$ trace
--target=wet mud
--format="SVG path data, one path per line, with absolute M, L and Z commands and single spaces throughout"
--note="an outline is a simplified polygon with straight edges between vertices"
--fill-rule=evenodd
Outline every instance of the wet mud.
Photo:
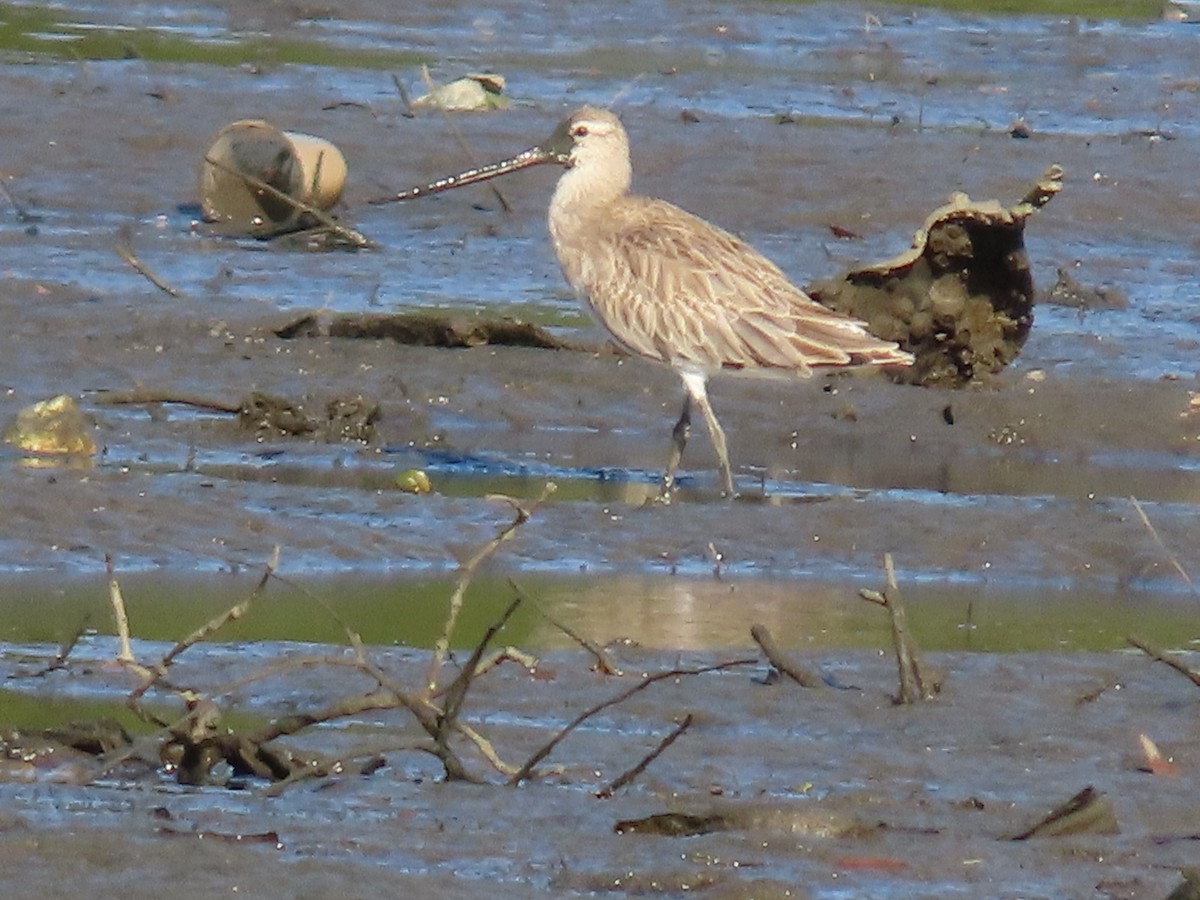
M 468 765 L 492 784 L 439 783 L 434 759 L 402 748 L 420 737 L 402 713 L 367 714 L 291 742 L 299 752 L 341 756 L 347 771 L 272 792 L 181 789 L 156 769 L 157 759 L 128 761 L 96 785 L 73 783 L 95 762 L 79 753 L 7 762 L 0 850 L 9 884 L 26 892 L 58 890 L 66 869 L 93 886 L 148 898 L 169 878 L 183 897 L 222 892 L 269 893 L 281 878 L 297 896 L 322 896 L 339 884 L 362 897 L 396 884 L 422 895 L 477 896 L 579 895 L 830 896 L 834 894 L 1165 897 L 1190 862 L 1199 822 L 1191 793 L 1196 687 L 1155 662 L 1126 654 L 932 654 L 926 662 L 946 679 L 937 701 L 908 707 L 893 706 L 895 667 L 884 654 L 841 650 L 802 655 L 836 687 L 805 689 L 789 681 L 763 685 L 764 665 L 671 679 L 613 707 L 558 744 L 534 780 L 512 789 L 476 755 L 463 750 Z M 535 677 L 511 663 L 478 679 L 465 714 L 506 761 L 519 763 L 579 713 L 625 689 L 644 673 L 687 668 L 742 655 L 655 653 L 628 647 L 611 651 L 624 676 L 599 676 L 578 651 L 545 654 Z M 281 668 L 324 651 L 299 645 L 259 644 L 234 653 L 216 646 L 181 658 L 171 678 L 211 691 L 234 722 L 254 722 L 288 709 L 316 709 L 363 686 L 342 667 L 303 667 L 248 687 L 243 680 L 265 665 Z M 107 662 L 116 647 L 107 639 L 80 646 L 74 668 L 51 673 L 40 687 L 29 678 L 44 660 L 8 652 L 2 663 L 8 688 L 96 702 L 132 686 L 132 679 Z M 1064 835 L 1014 840 L 1088 785 L 1100 793 L 1118 830 L 1099 822 Z M 628 787 L 606 800 L 594 795 L 649 752 L 687 714 L 693 726 Z M 389 676 L 415 685 L 426 665 L 414 650 L 371 650 Z M 1152 775 L 1139 748 L 1138 734 L 1156 735 L 1171 769 Z M 669 817 L 673 831 L 643 834 L 651 817 Z M 350 761 L 378 756 L 383 765 L 360 775 Z M 141 643 L 138 653 L 152 659 L 167 647 Z
M 173 641 L 237 599 L 279 546 L 281 574 L 323 594 L 373 644 L 427 645 L 437 635 L 454 572 L 508 516 L 496 492 L 531 500 L 552 480 L 559 490 L 491 560 L 477 583 L 491 610 L 513 577 L 561 620 L 598 643 L 628 639 L 621 679 L 589 673 L 587 656 L 538 619 L 517 617 L 502 640 L 547 654 L 542 678 L 508 667 L 480 680 L 467 714 L 515 759 L 641 671 L 755 653 L 748 627 L 762 621 L 784 647 L 852 691 L 760 685 L 745 670 L 663 684 L 561 745 L 562 772 L 515 789 L 443 784 L 431 759 L 393 747 L 413 726 L 398 713 L 332 727 L 312 740 L 330 755 L 366 736 L 392 745 L 380 770 L 283 792 L 181 789 L 154 766 L 83 786 L 77 768 L 8 760 L 0 790 L 0 868 L 16 890 L 54 894 L 83 881 L 132 896 L 270 893 L 284 880 L 291 896 L 394 892 L 447 896 L 613 893 L 722 896 L 1166 896 L 1194 856 L 1195 686 L 1123 645 L 1134 630 L 1175 651 L 1193 646 L 1200 463 L 1195 256 L 1200 228 L 1191 25 L 754 4 L 704 6 L 681 23 L 672 4 L 469 10 L 449 4 L 421 15 L 351 2 L 326 19 L 203 3 L 166 22 L 158 5 L 88 9 L 89 28 L 158 26 L 158 56 L 82 60 L 12 49 L 0 63 L 0 117 L 21 125 L 0 163 L 0 302 L 0 420 L 61 393 L 80 401 L 97 453 L 54 463 L 0 447 L 1 726 L 36 728 L 119 710 L 128 675 L 113 665 L 106 556 L 130 595 L 135 639 Z M 532 145 L 574 106 L 615 101 L 634 142 L 635 187 L 734 229 L 806 285 L 904 253 L 926 215 L 958 191 L 1011 204 L 1053 163 L 1066 170 L 1063 192 L 1025 223 L 1024 246 L 1035 302 L 1020 354 L 986 384 L 930 389 L 848 374 L 796 382 L 713 381 L 742 498 L 722 504 L 709 444 L 696 433 L 685 455 L 678 503 L 651 507 L 681 394 L 674 375 L 617 355 L 540 347 L 427 347 L 337 336 L 319 325 L 335 317 L 403 313 L 534 324 L 572 348 L 604 342 L 560 282 L 543 224 L 554 173 L 537 171 L 499 183 L 510 211 L 485 189 L 384 208 L 365 201 Z M 369 251 L 311 252 L 305 244 L 223 240 L 196 223 L 200 156 L 222 127 L 244 117 L 335 140 L 350 168 L 340 217 L 378 245 Z M 288 599 L 190 651 L 186 682 L 211 688 L 343 639 Z M 473 160 L 435 112 L 409 117 L 381 56 L 421 54 L 440 83 L 472 71 L 502 71 L 511 109 L 454 118 Z M 885 617 L 854 594 L 881 582 L 883 553 L 894 555 L 912 629 L 946 679 L 936 701 L 898 708 Z M 1121 832 L 1005 842 L 1089 784 L 1110 800 Z M 289 678 L 221 700 L 233 712 L 267 718 L 354 688 L 338 676 Z M 688 838 L 613 833 L 615 823 L 668 813 L 738 824 Z M 202 46 L 213 36 L 264 48 L 240 66 L 161 58 L 171 39 Z M 606 802 L 591 793 L 642 757 L 690 711 L 697 720 L 635 783 Z M 270 61 L 302 42 L 345 56 L 333 64 Z M 1172 774 L 1142 772 L 1141 733 L 1173 757 Z M 31 677 L 88 615 L 67 668 Z M 419 469 L 434 490 L 408 494 L 395 479 Z M 421 650 L 377 650 L 406 673 Z M 827 815 L 854 828 L 831 835 L 804 829 Z M 117 249 L 125 248 L 178 295 L 159 289 Z M 302 336 L 279 332 L 310 315 L 318 327 Z M 417 95 L 416 66 L 395 73 Z

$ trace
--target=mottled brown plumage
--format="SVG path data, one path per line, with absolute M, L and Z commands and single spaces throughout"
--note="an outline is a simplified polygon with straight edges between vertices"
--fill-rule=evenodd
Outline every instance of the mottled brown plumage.
M 659 497 L 668 500 L 689 430 L 692 403 L 700 407 L 717 454 L 724 493 L 733 495 L 734 487 L 724 433 L 707 398 L 706 379 L 720 372 L 807 377 L 815 367 L 912 364 L 911 355 L 869 334 L 863 323 L 820 306 L 789 281 L 779 268 L 739 238 L 667 202 L 629 194 L 632 175 L 628 138 L 618 117 L 606 110 L 584 106 L 562 122 L 548 141 L 509 160 L 449 178 L 424 190 L 443 190 L 546 162 L 566 166 L 551 201 L 548 220 L 555 251 L 567 281 L 618 343 L 635 354 L 668 365 L 680 375 L 687 391 L 682 412 L 673 432 L 673 447 Z

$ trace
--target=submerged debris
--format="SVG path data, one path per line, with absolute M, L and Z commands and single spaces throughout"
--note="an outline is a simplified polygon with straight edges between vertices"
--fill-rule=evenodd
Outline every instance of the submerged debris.
M 203 156 L 199 171 L 199 196 L 204 219 L 221 235 L 264 239 L 319 227 L 353 247 L 370 247 L 368 238 L 334 220 L 328 213 L 341 199 L 348 169 L 342 153 L 333 143 L 320 137 L 281 130 L 263 120 L 241 120 L 223 128 Z
M 1049 837 L 1083 834 L 1118 834 L 1120 831 L 1111 802 L 1092 786 L 1087 786 L 1028 829 L 1010 838 L 1013 842 L 1032 838 Z
M 74 398 L 63 393 L 54 397 L 34 403 L 20 410 L 4 429 L 3 436 L 4 442 L 26 452 L 40 456 L 92 456 L 98 449 L 91 435 L 91 424 Z
M 821 688 L 826 685 L 820 675 L 809 670 L 801 664 L 790 658 L 776 643 L 768 628 L 761 624 L 754 624 L 750 630 L 751 636 L 763 652 L 773 670 L 791 679 L 802 687 L 811 688 Z
M 395 486 L 402 492 L 416 494 L 427 494 L 432 492 L 432 483 L 426 472 L 420 469 L 407 469 L 397 474 L 394 479 Z
M 333 398 L 325 404 L 323 416 L 311 415 L 304 405 L 276 395 L 255 391 L 244 399 L 237 410 L 239 422 L 242 427 L 260 434 L 268 433 L 292 436 L 322 434 L 327 442 L 357 442 L 368 443 L 375 436 L 375 425 L 380 416 L 379 404 L 358 395 L 353 397 Z
M 1018 203 L 1007 207 L 994 200 L 977 202 L 958 192 L 952 196 L 949 204 L 934 211 L 916 234 L 913 247 L 893 259 L 856 270 L 810 287 L 811 295 L 826 306 L 866 321 L 874 335 L 898 342 L 917 358 L 913 367 L 894 371 L 893 378 L 906 383 L 955 387 L 983 379 L 1004 369 L 1018 354 L 1032 326 L 1035 295 L 1030 266 L 1023 242 L 1024 222 L 1062 189 L 1063 170 L 1056 164 Z
M 391 314 L 341 314 L 324 321 L 314 314 L 306 314 L 275 330 L 277 336 L 284 339 L 309 338 L 320 336 L 374 340 L 389 338 L 400 344 L 452 348 L 467 348 L 488 345 L 518 346 L 560 350 L 580 350 L 586 352 L 605 352 L 611 346 L 607 344 L 581 344 L 560 339 L 544 327 L 511 319 L 487 320 L 423 313 L 395 313 Z
M 509 98 L 503 95 L 506 79 L 501 75 L 490 73 L 472 73 L 443 85 L 433 85 L 431 81 L 428 93 L 414 99 L 411 104 L 413 109 L 440 109 L 457 112 L 507 109 L 511 104 Z
M 1084 285 L 1063 268 L 1058 267 L 1056 282 L 1044 298 L 1044 302 L 1067 307 L 1077 308 L 1082 311 L 1091 310 L 1119 310 L 1128 308 L 1128 296 L 1122 289 L 1111 286 L 1101 286 L 1093 287 Z
M 720 831 L 773 831 L 813 838 L 842 838 L 863 836 L 878 829 L 878 824 L 865 823 L 841 811 L 805 803 L 801 805 L 731 804 L 700 813 L 670 812 L 651 815 L 643 818 L 619 821 L 614 824 L 614 832 L 620 834 L 637 834 L 676 837 L 692 836 Z

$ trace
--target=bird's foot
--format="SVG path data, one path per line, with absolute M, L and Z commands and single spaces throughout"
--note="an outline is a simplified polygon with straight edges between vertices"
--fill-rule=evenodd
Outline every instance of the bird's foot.
M 667 506 L 671 505 L 676 484 L 675 480 L 673 476 L 664 476 L 661 482 L 659 492 L 653 499 L 648 501 L 648 504 L 652 504 L 658 506 Z

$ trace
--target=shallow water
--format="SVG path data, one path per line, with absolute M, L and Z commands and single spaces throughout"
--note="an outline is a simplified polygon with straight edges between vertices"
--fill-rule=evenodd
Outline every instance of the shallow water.
M 564 772 L 519 793 L 438 784 L 429 758 L 395 751 L 377 775 L 284 794 L 182 790 L 154 772 L 83 788 L 47 772 L 7 769 L 0 791 L 0 868 L 30 892 L 60 893 L 79 876 L 130 896 L 274 892 L 283 877 L 291 896 L 406 890 L 428 896 L 699 892 L 712 896 L 1166 896 L 1191 856 L 1195 688 L 1161 667 L 1118 651 L 1131 631 L 1180 650 L 1198 640 L 1189 573 L 1200 573 L 1200 412 L 1195 411 L 1200 200 L 1193 171 L 1200 126 L 1194 26 L 1153 21 L 969 14 L 839 5 L 586 3 L 407 10 L 351 1 L 323 16 L 233 4 L 66 4 L 6 42 L 0 62 L 0 119 L 20 124 L 0 159 L 3 182 L 36 222 L 0 203 L 0 418 L 58 391 L 82 397 L 104 451 L 90 467 L 33 467 L 13 451 L 0 452 L 0 670 L 0 726 L 116 711 L 130 683 L 114 667 L 104 556 L 112 555 L 146 659 L 246 595 L 277 545 L 283 574 L 327 602 L 401 671 L 437 636 L 455 568 L 511 518 L 494 491 L 533 500 L 549 479 L 560 487 L 477 579 L 455 643 L 469 647 L 510 598 L 509 576 L 559 620 L 598 642 L 619 641 L 630 673 L 748 653 L 754 621 L 850 690 L 811 694 L 755 684 L 748 672 L 688 680 L 632 704 L 564 746 Z M 541 138 L 575 105 L 614 102 L 633 136 L 637 186 L 738 231 L 803 283 L 897 252 L 952 189 L 1012 202 L 1053 162 L 1068 169 L 1066 190 L 1030 222 L 1026 237 L 1038 287 L 1048 291 L 1061 267 L 1085 285 L 1124 292 L 1126 308 L 1082 311 L 1043 304 L 1018 365 L 984 388 L 944 393 L 837 376 L 794 386 L 718 380 L 713 387 L 744 498 L 718 503 L 710 450 L 701 434 L 689 446 L 679 504 L 647 509 L 679 400 L 672 374 L 607 356 L 498 348 L 450 351 L 326 339 L 281 341 L 272 332 L 299 314 L 429 309 L 531 318 L 573 337 L 597 337 L 561 282 L 542 221 L 555 173 L 534 171 L 500 185 L 515 211 L 505 215 L 488 192 L 463 191 L 400 207 L 363 202 L 469 165 L 439 115 L 404 118 L 391 73 L 419 94 L 421 61 L 441 80 L 474 70 L 500 70 L 516 103 L 511 112 L 454 119 L 478 161 L 507 155 Z M 195 167 L 213 134 L 233 118 L 259 117 L 336 140 L 351 164 L 346 216 L 382 247 L 369 253 L 309 253 L 211 238 L 193 227 Z M 506 668 L 472 696 L 472 713 L 516 759 L 581 709 L 630 683 L 596 676 L 562 633 L 525 608 L 500 640 L 546 653 L 548 678 Z M 184 682 L 208 687 L 296 655 L 337 652 L 343 631 L 298 588 L 274 584 L 245 620 L 185 655 Z M 379 437 L 367 447 L 252 435 L 222 416 L 175 404 L 108 406 L 105 398 L 137 387 L 237 401 L 254 388 L 313 403 L 360 393 L 381 402 Z M 716 801 L 810 803 L 899 827 L 863 840 L 748 831 L 677 840 L 612 836 L 615 820 Z M 854 594 L 881 584 L 883 553 L 894 554 L 913 632 L 947 674 L 947 694 L 927 708 L 895 710 L 887 618 Z M 1090 782 L 1113 798 L 1123 834 L 1015 845 L 999 841 Z M 338 673 L 276 682 L 227 702 L 232 721 L 265 717 L 357 688 Z M 589 793 L 643 755 L 687 709 L 703 721 L 611 805 Z M 363 735 L 395 742 L 409 726 L 396 716 L 332 726 L 307 739 L 331 753 Z M 1138 771 L 1137 735 L 1146 733 L 1177 758 L 1174 778 Z M 158 293 L 112 250 L 122 238 L 184 297 Z M 85 633 L 66 672 L 31 675 L 81 625 Z M 397 494 L 394 473 L 417 466 L 431 475 L 433 496 Z M 17 22 L 31 7 L 1 5 L 0 19 Z M 1027 141 L 1007 136 L 1018 117 L 1033 129 Z M 279 842 L 231 840 L 273 831 Z M 1097 702 L 1075 700 L 1111 682 Z

